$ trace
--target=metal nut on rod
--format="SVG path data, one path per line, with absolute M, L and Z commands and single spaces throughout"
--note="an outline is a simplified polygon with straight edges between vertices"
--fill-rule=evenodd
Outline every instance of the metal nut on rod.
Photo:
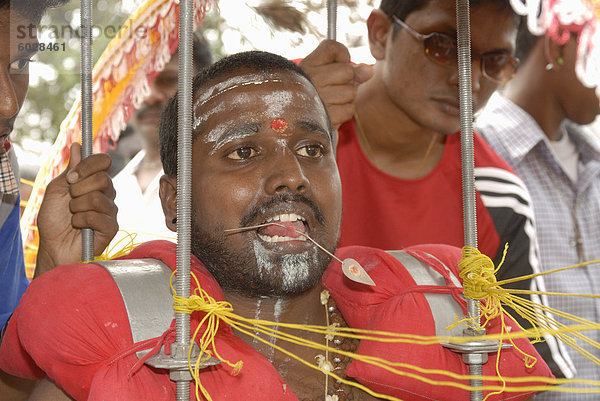
M 181 344 L 176 342 L 171 345 L 171 355 L 167 355 L 164 351 L 164 345 L 158 353 L 149 358 L 146 362 L 149 366 L 162 369 L 170 369 L 170 379 L 175 382 L 186 381 L 191 381 L 193 378 L 189 370 L 188 361 L 188 348 L 187 344 Z M 203 362 L 198 366 L 201 369 L 221 363 L 221 361 L 213 357 L 211 357 Z M 194 343 L 192 348 L 191 359 L 196 360 L 200 353 L 199 347 Z

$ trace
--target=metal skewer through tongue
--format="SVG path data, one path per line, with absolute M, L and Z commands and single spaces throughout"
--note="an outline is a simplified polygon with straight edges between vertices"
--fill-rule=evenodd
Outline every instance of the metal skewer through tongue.
M 299 231 L 291 227 L 293 231 L 309 240 L 324 252 L 341 263 L 343 272 L 346 277 L 353 281 L 363 284 L 373 286 L 377 285 L 374 282 L 359 262 L 351 258 L 347 258 L 343 261 L 325 248 L 313 239 L 308 234 Z M 237 233 L 254 230 L 258 228 L 274 225 L 288 229 L 288 227 L 282 224 L 274 222 L 268 222 L 262 224 L 251 226 L 229 229 L 224 230 L 225 233 Z

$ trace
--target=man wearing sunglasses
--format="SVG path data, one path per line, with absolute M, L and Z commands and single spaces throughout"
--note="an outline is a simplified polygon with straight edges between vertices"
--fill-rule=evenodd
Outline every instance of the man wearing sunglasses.
M 299 64 L 312 78 L 330 113 L 333 125 L 339 132 L 337 159 L 342 181 L 344 205 L 340 246 L 363 245 L 386 249 L 397 249 L 424 243 L 443 243 L 461 247 L 464 243 L 460 155 L 460 126 L 456 35 L 456 6 L 454 0 L 382 0 L 380 8 L 372 11 L 367 21 L 369 46 L 376 62 L 371 71 L 368 66 L 351 64 L 348 49 L 335 41 L 325 41 Z M 522 182 L 509 165 L 496 154 L 479 135 L 474 138 L 477 199 L 478 250 L 492 258 L 497 266 L 501 261 L 505 244 L 509 244 L 505 262 L 497 273 L 498 281 L 539 271 L 537 244 L 528 194 Z M 519 20 L 507 0 L 479 0 L 470 2 L 473 110 L 481 108 L 499 85 L 514 77 L 519 61 L 513 56 Z M 538 349 L 556 374 L 560 377 L 564 360 L 550 337 Z M 519 281 L 506 287 L 537 290 L 543 283 L 537 279 Z

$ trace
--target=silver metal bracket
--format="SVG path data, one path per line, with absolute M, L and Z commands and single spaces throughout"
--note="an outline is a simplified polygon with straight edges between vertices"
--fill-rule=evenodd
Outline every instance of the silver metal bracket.
M 512 344 L 505 343 L 501 343 L 497 340 L 475 340 L 464 343 L 441 343 L 442 346 L 462 355 L 463 363 L 470 365 L 482 365 L 488 362 L 488 354 L 491 353 L 497 352 L 499 348 L 504 349 L 512 348 Z M 479 331 L 469 328 L 468 328 L 463 331 L 464 337 L 484 335 L 485 331 Z

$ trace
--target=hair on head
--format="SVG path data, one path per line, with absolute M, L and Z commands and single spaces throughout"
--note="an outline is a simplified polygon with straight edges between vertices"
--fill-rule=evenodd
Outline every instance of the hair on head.
M 225 57 L 214 64 L 201 70 L 194 78 L 192 88 L 194 100 L 196 98 L 201 88 L 215 81 L 223 75 L 238 71 L 245 74 L 249 72 L 270 73 L 278 71 L 292 73 L 302 76 L 312 83 L 311 79 L 303 70 L 290 60 L 272 53 L 260 51 L 247 51 Z M 165 175 L 176 176 L 177 162 L 178 98 L 176 93 L 166 104 L 162 114 L 159 129 L 160 155 Z M 327 115 L 330 132 L 331 124 Z
M 523 63 L 528 57 L 535 44 L 540 37 L 535 35 L 530 32 L 527 23 L 527 16 L 521 17 L 521 23 L 517 35 L 515 56 L 520 59 L 520 62 Z
M 391 17 L 393 15 L 403 20 L 411 13 L 425 7 L 430 3 L 434 1 L 445 1 L 443 0 L 382 0 L 379 8 Z M 508 10 L 512 10 L 509 0 L 470 0 L 469 3 L 470 7 L 491 4 L 497 4 L 498 7 L 497 11 Z M 447 1 L 451 1 L 455 4 L 455 0 L 444 0 Z
M 379 8 L 391 18 L 394 15 L 404 21 L 410 13 L 421 9 L 425 7 L 430 3 L 434 1 L 450 1 L 455 3 L 455 0 L 382 0 Z M 514 15 L 515 23 L 518 23 L 519 16 L 514 12 L 510 4 L 510 0 L 469 0 L 469 7 L 487 5 L 498 5 L 495 11 L 500 12 L 510 11 Z M 400 28 L 398 24 L 394 24 L 393 31 L 394 37 Z

